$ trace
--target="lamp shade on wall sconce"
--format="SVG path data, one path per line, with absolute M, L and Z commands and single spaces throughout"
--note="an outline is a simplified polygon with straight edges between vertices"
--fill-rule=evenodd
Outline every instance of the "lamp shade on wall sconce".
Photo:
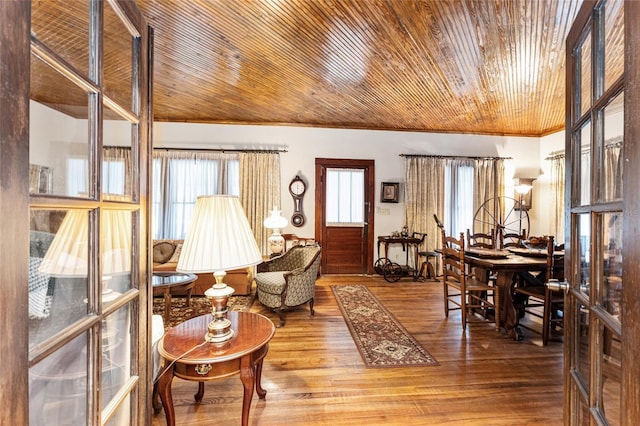
M 288 225 L 288 221 L 285 217 L 281 216 L 281 212 L 275 205 L 270 213 L 270 216 L 264 220 L 263 224 L 267 229 L 271 229 L 272 233 L 268 240 L 268 245 L 273 257 L 282 254 L 284 250 L 285 239 L 281 234 L 281 230 Z
M 214 196 L 201 196 L 197 198 L 192 222 L 185 238 L 176 271 L 191 273 L 213 273 L 216 283 L 204 293 L 212 305 L 213 320 L 209 324 L 205 338 L 207 342 L 220 343 L 232 339 L 234 332 L 230 327 L 231 323 L 227 318 L 227 300 L 235 291 L 223 282 L 227 270 L 237 269 L 252 266 L 262 261 L 262 256 L 244 211 L 237 196 L 216 195 Z
M 523 211 L 527 211 L 531 208 L 532 202 L 532 194 L 533 182 L 536 178 L 514 178 L 514 187 L 516 203 L 515 210 Z

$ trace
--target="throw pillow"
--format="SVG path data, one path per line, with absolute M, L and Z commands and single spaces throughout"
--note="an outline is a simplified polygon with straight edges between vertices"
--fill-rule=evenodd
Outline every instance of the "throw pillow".
M 169 260 L 168 263 L 177 263 L 179 259 L 180 254 L 182 249 L 183 244 L 179 243 L 180 244 L 177 244 L 172 256 Z
M 173 255 L 176 247 L 173 243 L 167 241 L 159 242 L 153 245 L 153 263 L 165 263 L 169 261 Z

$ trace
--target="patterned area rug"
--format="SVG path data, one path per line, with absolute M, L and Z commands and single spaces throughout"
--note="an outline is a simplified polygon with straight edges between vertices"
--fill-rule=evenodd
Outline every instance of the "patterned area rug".
M 186 306 L 186 297 L 172 297 L 170 320 L 164 324 L 166 330 L 176 325 L 194 317 L 211 313 L 211 305 L 207 298 L 202 296 L 195 296 L 191 298 L 191 302 L 189 307 Z M 249 311 L 255 299 L 255 294 L 244 296 L 231 296 L 227 305 L 229 310 L 242 311 Z M 163 297 L 153 297 L 153 314 L 164 315 L 165 306 Z
M 364 285 L 350 285 L 344 286 L 332 285 L 331 288 L 355 343 L 359 350 L 366 366 L 371 367 L 433 366 L 439 364 L 406 330 L 397 320 Z

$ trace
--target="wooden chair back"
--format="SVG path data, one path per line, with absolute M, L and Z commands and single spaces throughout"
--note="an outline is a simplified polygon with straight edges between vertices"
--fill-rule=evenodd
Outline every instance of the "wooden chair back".
M 511 232 L 505 232 L 504 228 L 499 228 L 498 230 L 499 248 L 518 247 L 524 247 L 523 243 L 527 238 L 527 234 L 526 229 L 522 229 L 521 233 Z
M 465 247 L 464 234 L 460 232 L 460 237 L 459 239 L 452 236 L 447 236 L 445 231 L 441 230 L 443 243 L 442 248 L 443 274 L 443 279 L 445 282 L 451 279 L 464 284 L 466 274 L 464 254 Z
M 467 242 L 467 247 L 481 248 L 490 249 L 494 249 L 496 246 L 495 242 L 496 242 L 494 229 L 490 229 L 490 233 L 484 233 L 478 232 L 472 234 L 469 229 L 466 230 Z

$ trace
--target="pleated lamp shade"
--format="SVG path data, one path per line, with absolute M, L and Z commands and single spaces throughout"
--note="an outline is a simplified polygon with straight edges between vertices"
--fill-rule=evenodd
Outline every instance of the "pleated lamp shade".
M 89 240 L 88 235 L 89 219 L 88 210 L 78 209 L 72 209 L 67 212 L 51 244 L 44 257 L 40 267 L 40 271 L 56 277 L 88 277 Z M 106 276 L 131 272 L 132 217 L 131 212 L 118 210 L 102 210 L 100 250 L 101 256 L 102 276 Z
M 262 256 L 244 211 L 237 196 L 215 195 L 213 196 L 201 196 L 197 198 L 192 222 L 184 241 L 176 270 L 180 272 L 199 273 L 225 271 L 251 266 L 262 262 Z

